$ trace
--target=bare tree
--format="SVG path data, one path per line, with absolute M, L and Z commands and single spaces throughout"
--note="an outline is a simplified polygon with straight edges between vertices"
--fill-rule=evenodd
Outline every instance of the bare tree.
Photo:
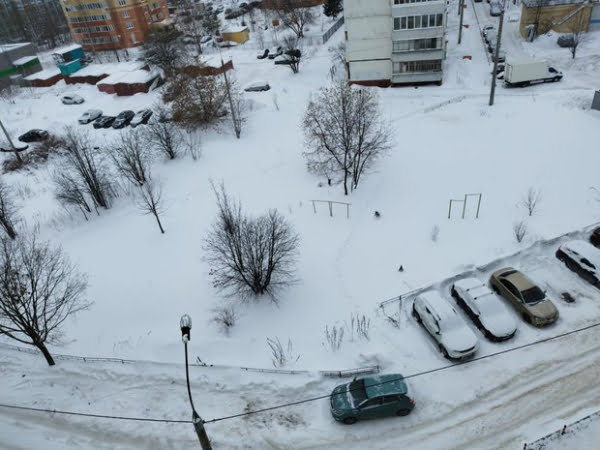
M 143 47 L 143 58 L 148 63 L 159 67 L 163 69 L 168 77 L 172 76 L 175 70 L 182 62 L 184 58 L 184 48 L 179 38 L 181 33 L 176 30 L 152 27 L 147 35 L 145 43 Z
M 113 186 L 108 176 L 108 172 L 102 155 L 99 148 L 92 145 L 87 135 L 77 132 L 73 129 L 68 129 L 63 139 L 67 166 L 77 174 L 79 184 L 85 187 L 86 191 L 92 199 L 96 207 L 101 207 L 107 209 L 111 207 L 111 202 L 115 195 Z
M 179 128 L 172 123 L 156 121 L 149 124 L 147 128 L 147 137 L 151 146 L 156 152 L 161 153 L 171 160 L 175 159 L 180 155 L 183 142 L 183 134 L 180 128 Z
M 231 328 L 235 326 L 237 319 L 237 314 L 235 310 L 232 306 L 218 306 L 212 310 L 213 315 L 212 320 L 217 326 L 221 332 L 228 336 L 230 335 Z
M 184 148 L 185 152 L 189 154 L 195 162 L 200 156 L 202 151 L 200 134 L 195 131 L 185 133 L 184 138 Z
M 187 130 L 193 130 L 199 128 L 205 128 L 213 125 L 219 121 L 223 116 L 224 105 L 227 100 L 227 83 L 218 77 L 196 74 L 188 74 L 180 73 L 172 84 L 174 88 L 173 103 L 172 107 L 174 120 Z
M 213 190 L 217 198 L 218 216 L 205 240 L 204 248 L 207 260 L 211 267 L 210 274 L 215 288 L 231 297 L 238 296 L 242 300 L 266 294 L 275 302 L 278 291 L 292 283 L 299 242 L 299 237 L 288 222 L 275 210 L 271 210 L 266 214 L 253 219 L 243 214 L 239 203 L 229 198 L 222 184 L 218 190 L 213 184 Z
M 313 22 L 313 15 L 310 7 L 299 6 L 300 3 L 296 0 L 269 0 L 263 3 L 263 8 L 266 8 L 274 10 L 279 20 L 299 38 L 304 37 L 305 26 Z
M 226 78 L 226 83 L 225 85 L 228 90 L 228 97 L 230 104 L 233 128 L 237 138 L 240 138 L 243 125 L 246 120 L 246 110 L 247 104 L 238 83 L 235 79 L 230 80 Z
M 77 179 L 76 179 L 71 172 L 58 170 L 53 173 L 53 180 L 55 187 L 55 197 L 66 209 L 69 207 L 75 207 L 81 212 L 86 220 L 88 220 L 88 214 L 92 212 L 91 208 L 88 202 L 85 189 Z
M 137 207 L 145 214 L 153 215 L 156 220 L 158 226 L 161 233 L 164 235 L 165 231 L 160 220 L 160 215 L 164 212 L 163 203 L 162 188 L 160 184 L 151 179 L 147 179 L 147 181 L 140 187 L 138 192 Z
M 16 238 L 17 234 L 15 230 L 15 224 L 18 208 L 15 203 L 13 192 L 10 187 L 6 183 L 4 179 L 0 178 L 0 225 L 9 238 L 14 239 Z
M 149 177 L 149 167 L 151 156 L 140 132 L 135 131 L 129 132 L 122 132 L 117 143 L 113 147 L 111 151 L 111 158 L 117 170 L 125 179 L 138 186 L 142 186 L 146 182 Z
M 528 230 L 527 226 L 524 220 L 521 220 L 514 223 L 513 224 L 513 230 L 514 236 L 517 242 L 517 243 L 521 243 L 527 234 Z
M 60 337 L 60 326 L 72 315 L 88 307 L 89 303 L 84 297 L 87 286 L 86 277 L 78 272 L 60 248 L 51 246 L 45 242 L 39 242 L 35 234 L 14 240 L 4 239 L 0 240 L 0 333 L 21 343 L 37 347 L 42 353 L 50 366 L 55 364 L 46 344 L 56 342 Z
M 535 189 L 534 187 L 530 187 L 526 194 L 523 198 L 521 203 L 525 207 L 527 211 L 529 216 L 531 216 L 534 214 L 542 200 L 542 195 L 541 190 Z
M 356 188 L 363 173 L 390 148 L 390 127 L 381 116 L 375 90 L 357 89 L 344 83 L 335 83 L 329 87 L 322 88 L 316 96 L 310 100 L 303 119 L 303 127 L 309 152 L 304 153 L 308 168 L 311 171 L 343 183 L 345 195 Z
M 286 64 L 292 71 L 295 74 L 299 72 L 299 68 L 302 55 L 302 52 L 299 45 L 299 40 L 294 34 L 289 34 L 283 38 L 284 46 L 286 48 L 285 53 L 287 59 L 285 60 Z
M 586 31 L 589 25 L 589 15 L 586 13 L 590 10 L 587 8 L 583 8 L 576 14 L 572 17 L 567 20 L 569 24 L 568 29 L 571 34 L 571 39 L 570 44 L 568 47 L 572 55 L 572 58 L 575 59 L 578 46 L 584 40 L 587 35 Z

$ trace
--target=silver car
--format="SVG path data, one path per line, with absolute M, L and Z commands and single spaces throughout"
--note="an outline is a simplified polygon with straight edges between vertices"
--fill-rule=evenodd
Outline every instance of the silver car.
M 101 116 L 102 116 L 102 110 L 96 109 L 91 109 L 86 111 L 82 114 L 82 116 L 77 121 L 81 124 L 87 124 L 95 120 Z
M 80 104 L 84 102 L 84 100 L 81 96 L 74 94 L 69 94 L 71 95 L 66 95 L 61 98 L 62 103 L 67 105 L 74 104 Z

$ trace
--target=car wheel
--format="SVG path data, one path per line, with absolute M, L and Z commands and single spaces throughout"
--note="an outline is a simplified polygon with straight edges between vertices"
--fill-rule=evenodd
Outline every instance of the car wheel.
M 412 313 L 412 314 L 415 319 L 418 323 L 422 323 L 422 319 L 421 318 L 415 309 L 413 304 Z
M 357 422 L 357 419 L 354 417 L 348 417 L 344 419 L 343 418 L 343 423 L 349 425 L 351 425 Z
M 530 316 L 525 313 L 522 313 L 522 317 L 525 322 L 529 324 L 531 324 L 531 320 Z
M 441 345 L 440 343 L 439 348 L 442 354 L 446 359 L 450 359 L 448 353 L 446 349 L 443 345 Z
M 498 294 L 500 293 L 498 288 L 493 284 L 489 284 L 491 285 L 491 288 L 494 293 Z
M 396 412 L 397 417 L 398 416 L 406 416 L 412 412 L 408 409 L 401 409 Z

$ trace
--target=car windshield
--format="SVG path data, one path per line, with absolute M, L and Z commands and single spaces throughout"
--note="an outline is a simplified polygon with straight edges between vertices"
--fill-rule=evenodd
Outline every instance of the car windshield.
M 361 380 L 356 380 L 352 381 L 349 385 L 349 390 L 351 394 L 353 401 L 354 405 L 358 406 L 358 405 L 368 398 L 366 392 L 364 385 L 364 379 L 359 379 Z
M 525 303 L 530 304 L 534 304 L 542 301 L 545 299 L 545 295 L 539 287 L 535 286 L 533 287 L 522 291 L 522 295 Z

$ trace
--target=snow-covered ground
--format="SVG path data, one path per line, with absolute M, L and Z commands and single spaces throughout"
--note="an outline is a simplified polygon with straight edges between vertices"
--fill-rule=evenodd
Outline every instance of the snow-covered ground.
M 532 329 L 517 318 L 518 330 L 514 340 L 495 345 L 481 339 L 480 356 L 600 322 L 599 294 L 553 258 L 554 246 L 536 246 L 510 257 L 532 243 L 582 229 L 600 220 L 599 207 L 592 187 L 597 187 L 599 112 L 589 110 L 594 90 L 600 86 L 600 32 L 581 43 L 576 60 L 555 44 L 556 35 L 525 44 L 518 34 L 518 22 L 506 22 L 503 45 L 508 55 L 543 57 L 565 73 L 562 82 L 514 90 L 497 87 L 494 107 L 487 107 L 491 68 L 477 24 L 493 23 L 487 3 L 467 3 L 462 45 L 457 46 L 456 2 L 449 4 L 448 52 L 443 85 L 378 90 L 383 110 L 394 129 L 394 147 L 349 197 L 306 172 L 300 122 L 310 94 L 326 84 L 332 57 L 326 46 L 304 49 L 307 56 L 295 76 L 288 68 L 257 60 L 254 46 L 231 48 L 222 55 L 233 60 L 235 76 L 243 85 L 258 79 L 270 82 L 271 91 L 246 94 L 253 102 L 240 141 L 228 130 L 205 132 L 200 160 L 156 161 L 152 173 L 163 181 L 168 207 L 163 219 L 167 234 L 160 235 L 150 217 L 140 215 L 131 200 L 122 196 L 112 208 L 87 222 L 66 216 L 53 197 L 49 168 L 3 175 L 19 192 L 23 218 L 38 225 L 44 237 L 60 244 L 90 278 L 91 308 L 65 324 L 64 344 L 50 349 L 57 353 L 150 360 L 157 363 L 119 364 L 59 360 L 56 368 L 49 369 L 41 356 L 20 353 L 0 347 L 1 403 L 107 414 L 189 420 L 178 318 L 186 312 L 195 320 L 190 347 L 192 358 L 219 365 L 271 367 L 267 337 L 291 342 L 299 361 L 287 368 L 309 370 L 309 374 L 283 375 L 251 373 L 232 368 L 192 368 L 193 390 L 200 413 L 207 419 L 328 393 L 338 381 L 321 377 L 316 371 L 380 365 L 383 371 L 412 374 L 447 364 L 431 340 L 408 315 L 410 303 L 403 303 L 399 328 L 393 327 L 378 307 L 379 302 L 431 283 L 449 298 L 447 278 L 492 263 L 474 274 L 483 280 L 503 264 L 517 266 L 545 287 L 555 299 L 562 318 L 549 329 Z M 517 448 L 549 432 L 600 405 L 598 333 L 596 328 L 566 338 L 408 380 L 418 408 L 409 416 L 342 427 L 330 418 L 327 400 L 206 425 L 216 448 L 419 448 Z M 211 309 L 224 302 L 211 288 L 201 243 L 214 217 L 215 203 L 209 180 L 223 180 L 227 189 L 252 214 L 276 207 L 294 224 L 302 239 L 297 283 L 284 293 L 278 305 L 257 302 L 238 306 L 239 320 L 228 338 L 211 322 Z M 36 414 L 0 408 L 0 448 L 187 448 L 196 444 L 191 425 L 134 423 Z M 110 114 L 156 105 L 158 93 L 121 97 L 107 95 L 90 86 L 61 84 L 25 92 L 12 103 L 0 102 L 0 116 L 14 136 L 35 127 L 56 131 L 71 124 L 88 108 L 99 108 Z M 371 319 L 370 340 L 347 339 L 336 353 L 325 347 L 324 326 L 345 326 L 357 313 Z M 461 199 L 467 193 L 482 193 L 480 219 L 474 219 L 476 201 L 468 202 L 465 220 L 456 209 L 448 220 L 448 199 Z M 544 195 L 538 211 L 530 218 L 520 203 L 530 186 Z M 341 207 L 330 217 L 325 204 L 313 212 L 312 199 L 351 202 L 349 220 Z M 522 244 L 516 243 L 511 225 L 524 218 L 530 231 Z M 88 128 L 91 137 L 102 146 L 118 132 Z M 83 105 L 62 106 L 59 96 L 74 92 L 87 99 Z M 572 305 L 558 299 L 566 289 L 578 298 Z M 328 44 L 334 45 L 343 39 L 343 27 Z M 437 241 L 430 238 L 436 225 L 440 229 Z M 395 303 L 384 310 L 394 315 Z

